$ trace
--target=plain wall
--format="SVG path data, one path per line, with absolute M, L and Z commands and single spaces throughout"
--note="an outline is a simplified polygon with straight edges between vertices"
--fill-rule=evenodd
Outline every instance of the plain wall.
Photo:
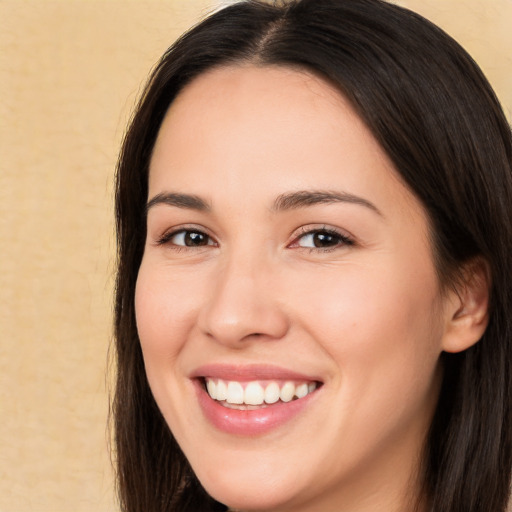
M 111 338 L 114 251 L 112 182 L 118 148 L 130 113 L 150 68 L 177 35 L 207 12 L 217 2 L 205 0 L 145 1 L 43 0 L 0 0 L 0 487 L 0 512 L 103 512 L 116 510 L 107 442 L 108 386 L 106 375 L 107 352 Z M 512 118 L 512 0 L 410 0 L 401 2 L 440 24 L 470 51 L 493 83 L 508 114 Z

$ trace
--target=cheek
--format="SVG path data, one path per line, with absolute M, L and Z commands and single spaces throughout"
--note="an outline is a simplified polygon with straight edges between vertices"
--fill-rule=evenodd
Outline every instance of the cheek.
M 197 296 L 192 292 L 197 289 L 186 281 L 181 282 L 176 279 L 176 273 L 157 263 L 143 260 L 137 280 L 135 295 L 135 306 L 137 329 L 141 346 L 146 374 L 152 393 L 168 425 L 176 435 L 184 431 L 177 419 L 189 408 L 185 398 L 190 392 L 184 379 L 181 356 L 194 323 Z M 186 422 L 189 429 L 192 423 Z
M 438 365 L 442 332 L 437 309 L 437 288 L 435 275 L 426 275 L 421 289 L 402 271 L 403 279 L 393 272 L 389 274 L 355 267 L 339 273 L 338 281 L 324 279 L 322 290 L 309 286 L 308 303 L 323 305 L 310 312 L 308 328 L 338 369 L 333 375 L 334 386 L 342 391 L 336 396 L 337 406 L 333 408 L 331 414 L 338 417 L 332 435 L 363 453 L 365 445 L 385 446 L 391 437 L 400 436 L 412 425 L 418 426 L 413 430 L 420 433 L 429 423 L 438 395 Z M 359 442 L 362 438 L 367 440 L 364 446 Z
M 177 285 L 175 280 L 170 280 L 171 273 L 143 260 L 137 280 L 135 295 L 135 307 L 137 328 L 148 375 L 155 368 L 160 367 L 164 368 L 169 362 L 174 361 L 182 349 L 188 332 L 192 327 L 194 312 L 193 286 Z
M 295 297 L 301 310 L 296 316 L 302 319 L 303 325 L 320 344 L 339 368 L 338 377 L 354 400 L 360 400 L 363 395 L 379 389 L 383 390 L 382 399 L 394 400 L 394 396 L 402 396 L 429 389 L 441 350 L 442 326 L 439 313 L 437 279 L 434 271 L 427 266 L 419 272 L 416 266 L 409 269 L 403 266 L 399 269 L 389 265 L 347 266 L 334 273 L 326 272 L 313 276 L 305 273 Z
M 432 331 L 436 330 L 434 324 L 439 317 L 437 284 L 435 273 L 425 272 L 421 279 L 412 280 L 410 274 L 381 265 L 353 265 L 332 269 L 327 269 L 301 273 L 300 281 L 293 286 L 294 290 L 289 299 L 301 312 L 300 316 L 305 316 L 313 322 L 320 333 L 325 333 L 326 340 L 331 339 L 336 347 L 347 338 L 358 332 L 361 336 L 362 348 L 375 342 L 376 335 L 384 345 L 400 343 L 408 332 L 412 337 L 415 333 L 420 336 L 425 333 L 425 329 Z

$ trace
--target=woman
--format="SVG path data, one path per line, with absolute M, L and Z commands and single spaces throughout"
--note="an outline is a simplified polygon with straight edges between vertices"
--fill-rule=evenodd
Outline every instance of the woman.
M 177 41 L 154 71 L 127 134 L 119 162 L 117 188 L 118 269 L 116 315 L 118 374 L 114 407 L 120 500 L 124 511 L 290 510 L 297 511 L 505 512 L 508 497 L 512 460 L 511 389 L 512 134 L 490 86 L 469 56 L 443 32 L 414 13 L 378 0 L 301 0 L 275 6 L 253 1 L 233 5 L 212 15 Z

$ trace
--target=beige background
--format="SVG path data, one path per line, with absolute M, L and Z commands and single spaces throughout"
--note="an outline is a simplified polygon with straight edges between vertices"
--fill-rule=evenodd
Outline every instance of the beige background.
M 111 306 L 113 263 L 112 182 L 116 156 L 127 119 L 147 72 L 173 39 L 217 2 L 205 0 L 149 1 L 27 0 L 0 0 L 0 449 L 0 512 L 116 511 L 107 443 L 108 388 L 106 374 L 107 351 L 111 336 Z M 419 11 L 445 28 L 473 54 L 494 85 L 511 119 L 512 107 L 512 0 L 413 0 L 399 2 Z

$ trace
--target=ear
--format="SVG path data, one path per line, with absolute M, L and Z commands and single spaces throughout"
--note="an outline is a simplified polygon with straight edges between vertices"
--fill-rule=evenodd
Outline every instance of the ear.
M 462 279 L 449 294 L 445 303 L 446 321 L 446 326 L 442 342 L 442 350 L 454 353 L 464 351 L 479 341 L 487 328 L 489 317 L 489 298 L 491 282 L 491 275 L 488 263 L 482 257 L 478 257 L 465 264 L 462 270 Z

